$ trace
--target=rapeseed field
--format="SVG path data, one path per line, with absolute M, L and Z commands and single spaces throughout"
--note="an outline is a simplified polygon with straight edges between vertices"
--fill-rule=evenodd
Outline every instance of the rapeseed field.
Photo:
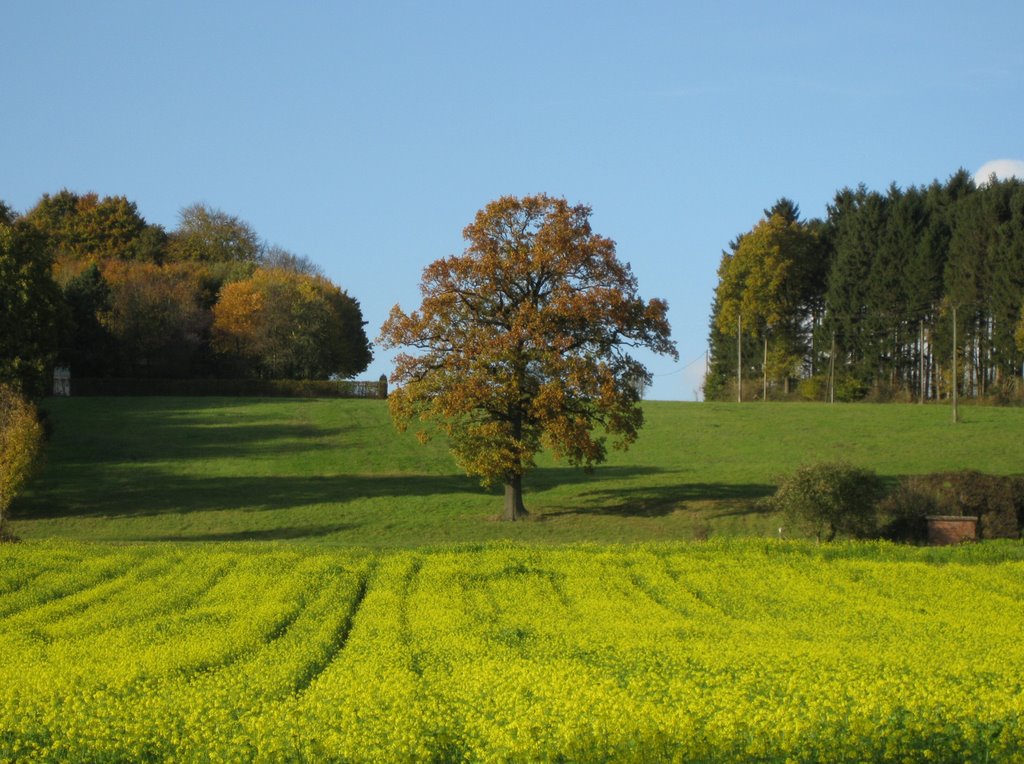
M 694 544 L 541 547 L 496 544 L 388 552 L 256 544 L 96 545 L 67 542 L 31 542 L 0 547 L 0 761 L 1024 761 L 1024 549 L 1016 541 L 937 551 L 865 543 L 817 547 L 806 543 L 748 539 Z

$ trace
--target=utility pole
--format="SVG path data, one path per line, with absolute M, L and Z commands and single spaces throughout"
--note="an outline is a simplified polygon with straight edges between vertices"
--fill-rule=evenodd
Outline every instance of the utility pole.
M 742 322 L 741 315 L 738 311 L 737 320 L 738 329 L 737 332 L 737 402 L 742 403 Z
M 833 330 L 830 353 L 829 370 L 827 395 L 828 395 L 828 403 L 834 403 L 835 367 L 835 358 L 836 350 L 835 333 Z
M 768 349 L 768 342 L 767 335 L 765 332 L 764 339 L 763 373 L 763 387 L 762 400 L 763 402 L 767 401 L 767 371 Z
M 709 349 L 706 347 L 704 362 L 704 370 L 702 378 L 702 382 L 699 388 L 699 397 L 694 396 L 696 400 L 703 401 L 707 401 L 704 393 L 707 383 L 710 369 L 709 362 Z
M 957 309 L 955 305 L 952 308 L 953 327 L 952 378 L 952 415 L 954 424 L 959 421 L 958 408 L 958 401 L 957 360 L 957 322 L 956 315 Z

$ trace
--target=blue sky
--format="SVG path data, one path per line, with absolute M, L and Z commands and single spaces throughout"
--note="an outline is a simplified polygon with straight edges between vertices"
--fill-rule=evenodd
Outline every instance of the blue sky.
M 715 273 L 722 249 L 782 195 L 796 200 L 805 216 L 822 216 L 836 189 L 864 182 L 869 188 L 923 184 L 997 160 L 1024 161 L 1024 4 L 1016 0 L 965 2 L 518 2 L 69 2 L 4 2 L 0 30 L 0 198 L 22 211 L 62 187 L 132 198 L 148 221 L 175 228 L 179 209 L 199 200 L 247 220 L 264 239 L 311 258 L 361 303 L 372 338 L 396 301 L 408 310 L 418 306 L 420 274 L 428 262 L 463 250 L 461 231 L 479 208 L 500 195 L 544 192 L 593 206 L 593 228 L 617 241 L 619 257 L 632 263 L 644 297 L 666 297 L 681 360 L 644 356 L 656 378 L 650 398 L 693 400 L 700 383 Z M 390 353 L 379 352 L 366 377 L 390 372 Z

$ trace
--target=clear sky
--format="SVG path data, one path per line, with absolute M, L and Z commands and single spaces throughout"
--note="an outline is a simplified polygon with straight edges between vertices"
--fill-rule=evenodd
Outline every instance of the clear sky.
M 945 179 L 961 167 L 974 173 L 993 160 L 1024 161 L 1024 3 L 1017 0 L 899 2 L 513 2 L 183 2 L 6 0 L 0 11 L 0 198 L 21 211 L 60 189 L 129 197 L 147 220 L 174 229 L 180 208 L 201 201 L 245 219 L 268 241 L 309 257 L 361 303 L 372 339 L 396 301 L 409 311 L 419 305 L 419 276 L 428 262 L 463 250 L 462 229 L 487 202 L 502 195 L 544 192 L 593 206 L 593 229 L 617 241 L 619 257 L 632 263 L 643 297 L 666 297 L 681 360 L 643 357 L 656 377 L 650 398 L 693 400 L 702 375 L 710 306 L 720 252 L 782 195 L 797 201 L 805 217 L 822 216 L 836 189 L 861 183 L 878 190 Z M 379 350 L 366 378 L 391 372 L 390 354 Z

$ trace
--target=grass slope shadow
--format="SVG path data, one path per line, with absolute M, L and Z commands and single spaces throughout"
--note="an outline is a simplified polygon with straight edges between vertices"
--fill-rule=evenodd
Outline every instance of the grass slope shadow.
M 624 517 L 655 517 L 668 515 L 693 502 L 720 502 L 728 504 L 718 515 L 759 514 L 763 512 L 756 501 L 775 492 L 775 485 L 757 483 L 737 484 L 714 482 L 686 482 L 677 472 L 654 467 L 634 467 L 602 466 L 589 473 L 582 470 L 542 468 L 529 473 L 529 485 L 540 490 L 550 490 L 555 492 L 550 505 L 542 511 L 544 515 L 550 517 L 573 515 L 608 515 Z M 571 497 L 567 503 L 565 493 Z

